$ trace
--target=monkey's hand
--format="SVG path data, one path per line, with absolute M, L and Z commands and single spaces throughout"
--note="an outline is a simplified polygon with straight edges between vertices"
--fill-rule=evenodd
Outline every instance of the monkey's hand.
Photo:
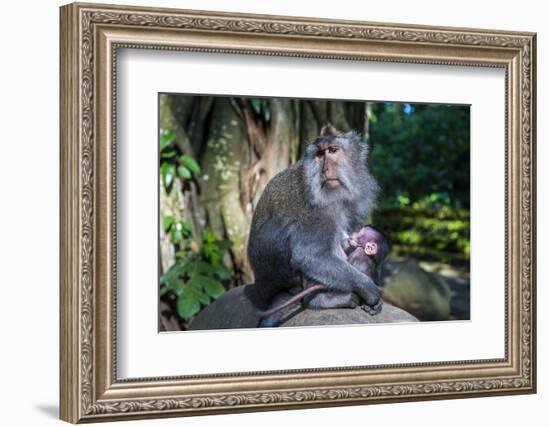
M 359 245 L 357 241 L 355 241 L 352 237 L 348 237 L 342 241 L 342 250 L 343 248 L 345 254 L 348 255 L 354 251 Z
M 361 308 L 365 311 L 372 316 L 379 314 L 381 312 L 383 303 L 382 299 L 380 299 L 374 306 L 362 305 Z
M 311 245 L 296 246 L 298 247 L 293 252 L 291 261 L 293 269 L 300 272 L 311 280 L 326 286 L 328 291 L 334 291 L 340 293 L 347 293 L 354 292 L 363 300 L 365 304 L 371 307 L 375 307 L 379 304 L 381 291 L 371 278 L 355 268 L 345 260 L 341 259 L 329 251 L 323 251 Z
M 350 237 L 349 240 L 349 245 L 350 247 L 355 249 L 355 248 L 359 247 L 359 243 L 357 241 Z

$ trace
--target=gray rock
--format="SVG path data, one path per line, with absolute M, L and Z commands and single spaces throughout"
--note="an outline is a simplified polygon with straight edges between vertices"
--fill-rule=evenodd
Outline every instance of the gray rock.
M 198 314 L 191 324 L 188 330 L 229 329 L 256 328 L 261 320 L 259 313 L 264 308 L 255 294 L 253 285 L 246 285 L 232 289 L 224 294 Z M 298 303 L 285 309 L 281 327 L 300 326 L 341 325 L 377 323 L 408 322 L 419 321 L 415 317 L 403 310 L 386 303 L 379 314 L 372 316 L 360 308 L 352 309 L 338 309 L 316 310 L 303 309 Z
M 253 285 L 244 285 L 232 289 L 223 294 L 215 301 L 209 305 L 198 314 L 189 326 L 188 330 L 228 329 L 255 328 L 257 327 L 261 319 L 259 312 L 264 309 L 255 294 Z
M 280 326 L 284 327 L 307 326 L 330 325 L 342 325 L 361 324 L 384 323 L 409 322 L 417 322 L 418 319 L 400 308 L 385 303 L 380 313 L 373 316 L 369 314 L 359 307 L 351 309 L 302 310 L 298 312 L 293 316 L 286 319 Z
M 450 303 L 451 299 L 451 291 L 449 285 L 435 274 L 428 273 L 424 270 L 414 261 L 407 261 L 402 265 L 400 269 L 387 280 L 383 289 L 383 299 L 407 311 L 422 321 L 447 320 L 450 318 L 451 307 Z

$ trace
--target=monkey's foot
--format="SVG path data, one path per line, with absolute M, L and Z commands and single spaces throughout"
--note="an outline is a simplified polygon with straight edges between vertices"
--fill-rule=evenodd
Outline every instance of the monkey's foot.
M 373 307 L 366 305 L 367 304 L 362 305 L 362 309 L 372 316 L 379 314 L 381 311 L 383 303 L 382 299 L 380 299 Z

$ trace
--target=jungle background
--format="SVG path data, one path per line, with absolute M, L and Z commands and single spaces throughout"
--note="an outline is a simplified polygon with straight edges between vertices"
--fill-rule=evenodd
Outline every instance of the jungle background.
M 159 160 L 160 164 L 159 239 L 159 331 L 184 330 L 201 310 L 230 288 L 254 282 L 246 254 L 248 232 L 254 208 L 266 184 L 273 176 L 299 159 L 307 143 L 316 139 L 322 126 L 328 123 L 343 131 L 354 130 L 361 132 L 370 147 L 368 166 L 382 189 L 373 217 L 366 219 L 389 236 L 392 250 L 384 266 L 384 299 L 407 310 L 422 320 L 470 319 L 469 275 L 470 233 L 469 193 L 470 185 L 470 106 L 382 102 L 311 100 L 159 94 Z

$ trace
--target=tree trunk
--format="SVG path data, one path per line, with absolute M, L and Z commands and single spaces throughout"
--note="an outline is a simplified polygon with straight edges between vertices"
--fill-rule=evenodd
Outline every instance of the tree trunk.
M 246 245 L 248 233 L 248 221 L 245 210 L 240 201 L 240 173 L 243 156 L 246 156 L 246 149 L 245 138 L 239 117 L 229 98 L 216 98 L 213 103 L 211 110 L 205 149 L 200 160 L 202 171 L 201 188 L 202 192 L 201 196 L 207 216 L 207 223 L 218 235 L 225 236 L 233 242 L 231 250 L 231 260 L 235 272 L 244 275 L 243 279 L 247 281 L 246 272 L 247 268 Z

